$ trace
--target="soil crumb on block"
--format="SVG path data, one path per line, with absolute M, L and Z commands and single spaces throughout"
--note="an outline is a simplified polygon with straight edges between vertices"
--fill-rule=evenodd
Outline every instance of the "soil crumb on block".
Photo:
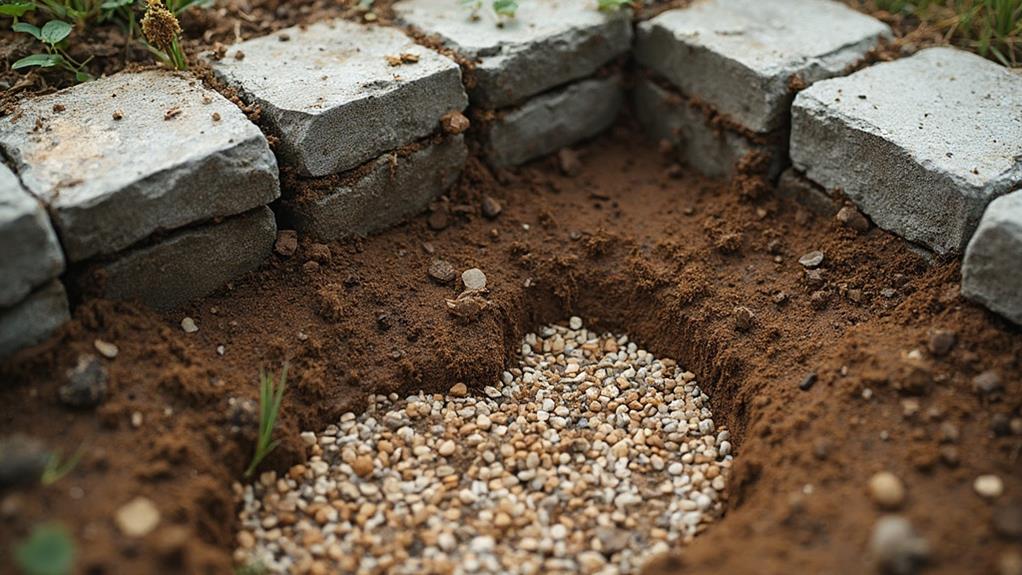
M 235 485 L 241 508 L 236 560 L 242 565 L 261 566 L 270 572 L 515 573 L 566 572 L 599 573 L 636 573 L 647 559 L 695 536 L 720 516 L 733 454 L 728 430 L 715 426 L 709 403 L 693 376 L 669 359 L 657 359 L 624 336 L 591 333 L 574 317 L 568 327 L 548 326 L 524 338 L 516 366 L 476 395 L 457 383 L 447 395 L 374 396 L 364 414 L 348 413 L 320 434 L 302 433 L 311 455 L 307 464 L 294 465 L 283 478 L 267 471 L 253 485 Z

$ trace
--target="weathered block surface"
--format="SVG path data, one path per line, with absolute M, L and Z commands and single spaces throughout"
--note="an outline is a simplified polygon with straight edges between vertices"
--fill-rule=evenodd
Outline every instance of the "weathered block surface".
M 207 219 L 241 213 L 274 200 L 279 194 L 276 161 L 262 133 L 239 109 L 217 93 L 202 87 L 197 81 L 166 72 L 121 73 L 23 103 L 19 113 L 0 119 L 0 144 L 15 163 L 23 183 L 30 192 L 48 205 L 70 262 L 96 255 L 114 253 L 160 230 L 172 229 Z
M 966 250 L 962 268 L 962 291 L 963 295 L 1002 315 L 1017 324 L 1022 325 L 1022 190 L 997 198 L 989 204 Z
M 882 38 L 891 35 L 888 26 L 832 0 L 706 0 L 686 8 L 667 11 L 639 25 L 635 56 L 640 63 L 664 76 L 689 96 L 697 97 L 752 131 L 766 133 L 786 124 L 792 93 L 789 82 L 796 76 L 807 84 L 841 74 L 846 68 L 862 59 Z
M 233 279 L 258 267 L 270 254 L 276 235 L 276 225 L 272 211 L 264 206 L 220 222 L 179 231 L 156 244 L 131 250 L 109 262 L 96 264 L 80 279 L 84 289 L 104 298 L 137 301 L 159 309 L 168 309 L 193 299 L 209 294 Z
M 590 76 L 601 66 L 630 48 L 632 31 L 628 11 L 607 15 L 596 10 L 595 4 L 576 0 L 532 0 L 521 3 L 515 18 L 498 26 L 494 15 L 487 9 L 481 10 L 474 21 L 471 11 L 459 2 L 447 0 L 404 0 L 393 6 L 400 20 L 430 35 L 438 35 L 448 46 L 464 56 L 479 60 L 475 73 L 478 84 L 470 94 L 475 105 L 493 109 L 518 103 L 526 98 L 570 81 Z
M 59 275 L 64 270 L 64 258 L 58 241 L 45 211 L 36 199 L 29 195 L 21 186 L 16 176 L 4 165 L 0 163 L 0 279 L 0 308 L 11 306 L 20 301 L 34 288 Z
M 45 339 L 55 330 L 70 319 L 67 298 L 63 285 L 55 280 L 46 284 L 12 307 L 0 309 L 0 358 L 26 347 L 37 344 Z
M 749 153 L 762 152 L 770 154 L 775 160 L 768 176 L 774 177 L 785 159 L 783 142 L 779 141 L 772 145 L 756 144 L 736 132 L 714 124 L 704 110 L 648 79 L 641 76 L 637 81 L 632 93 L 635 115 L 647 135 L 656 140 L 665 140 L 671 143 L 677 151 L 678 159 L 700 172 L 711 177 L 729 177 L 734 175 L 737 162 Z
M 506 112 L 488 127 L 485 139 L 489 161 L 496 166 L 513 166 L 557 150 L 598 134 L 613 123 L 624 101 L 624 94 L 620 77 L 613 76 L 607 78 L 583 80 L 546 94 L 532 98 L 519 107 Z
M 397 29 L 362 25 L 346 21 L 331 21 L 302 28 L 296 27 L 235 45 L 221 61 L 211 62 L 217 75 L 239 90 L 245 102 L 260 104 L 264 119 L 281 138 L 280 153 L 305 176 L 325 176 L 348 170 L 389 151 L 428 135 L 438 127 L 441 116 L 451 110 L 463 110 L 467 104 L 458 65 L 452 60 L 417 45 Z M 403 54 L 415 54 L 417 61 L 390 65 Z
M 323 240 L 332 240 L 350 236 L 368 234 L 396 224 L 424 210 L 434 198 L 453 184 L 463 169 L 467 156 L 467 148 L 460 134 L 437 144 L 429 144 L 403 158 L 388 153 L 374 161 L 366 174 L 356 180 L 324 193 L 315 199 L 285 202 L 284 209 L 290 222 L 299 230 Z
M 988 202 L 1022 184 L 1022 77 L 978 56 L 946 47 L 925 50 L 909 58 L 870 67 L 845 78 L 822 81 L 799 94 L 794 103 L 791 148 L 792 162 L 812 180 L 829 189 L 840 189 L 880 226 L 942 254 L 961 251 L 970 238 Z

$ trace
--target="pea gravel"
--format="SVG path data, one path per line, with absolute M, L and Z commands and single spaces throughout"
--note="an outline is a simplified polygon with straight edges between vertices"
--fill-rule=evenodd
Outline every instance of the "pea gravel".
M 308 463 L 293 466 L 283 478 L 267 471 L 254 484 L 234 487 L 242 509 L 235 558 L 240 565 L 260 566 L 270 572 L 309 573 L 635 573 L 647 559 L 695 536 L 720 516 L 733 455 L 728 430 L 715 424 L 709 406 L 692 373 L 680 369 L 672 359 L 657 359 L 624 336 L 598 335 L 583 328 L 580 318 L 572 317 L 567 327 L 551 326 L 525 337 L 516 366 L 477 395 L 458 383 L 446 395 L 374 396 L 363 414 L 348 413 L 321 433 L 302 433 L 310 452 Z

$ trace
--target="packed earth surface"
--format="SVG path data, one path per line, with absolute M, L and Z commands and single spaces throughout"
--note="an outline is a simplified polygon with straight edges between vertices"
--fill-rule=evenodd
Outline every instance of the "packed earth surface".
M 337 429 L 381 397 L 430 399 L 442 413 L 445 393 L 462 383 L 479 402 L 513 368 L 526 332 L 576 313 L 595 332 L 625 333 L 656 357 L 670 357 L 695 375 L 718 425 L 729 430 L 735 455 L 723 497 L 723 517 L 688 545 L 675 544 L 645 567 L 647 572 L 783 572 L 796 565 L 808 572 L 859 572 L 871 563 L 924 560 L 933 573 L 996 572 L 1017 550 L 1020 477 L 1019 380 L 1022 341 L 1017 328 L 958 296 L 959 263 L 928 262 L 898 239 L 874 228 L 865 234 L 776 198 L 760 187 L 707 180 L 678 169 L 624 120 L 612 133 L 589 146 L 496 175 L 477 163 L 434 211 L 372 238 L 325 245 L 306 241 L 214 295 L 165 315 L 125 303 L 86 300 L 56 337 L 3 363 L 3 431 L 30 433 L 66 455 L 84 445 L 80 463 L 60 484 L 6 493 L 2 539 L 19 538 L 38 518 L 58 518 L 82 532 L 81 565 L 84 572 L 222 572 L 232 569 L 240 528 L 234 491 L 256 436 L 256 369 L 291 365 L 278 434 L 283 443 L 264 463 L 282 478 L 311 455 L 301 433 Z M 109 397 L 95 412 L 68 410 L 57 394 L 82 355 L 99 358 Z M 438 260 L 459 271 L 477 268 L 486 275 L 478 315 L 470 319 L 451 313 L 460 289 Z M 127 537 L 114 517 L 139 497 L 158 512 L 146 539 Z M 896 494 L 875 504 L 867 485 L 878 472 L 893 474 Z M 977 477 L 995 475 L 1003 494 L 992 501 L 976 492 Z M 896 541 L 871 542 L 876 524 L 893 512 L 895 523 L 880 522 Z

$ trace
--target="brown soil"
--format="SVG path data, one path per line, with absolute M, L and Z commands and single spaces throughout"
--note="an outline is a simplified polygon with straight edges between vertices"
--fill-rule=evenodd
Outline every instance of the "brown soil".
M 71 527 L 80 548 L 80 573 L 229 573 L 235 514 L 231 483 L 239 480 L 252 450 L 256 421 L 235 399 L 256 397 L 257 368 L 277 369 L 287 359 L 292 367 L 279 435 L 284 442 L 265 465 L 280 470 L 302 457 L 298 431 L 319 429 L 361 405 L 367 393 L 443 390 L 460 381 L 476 389 L 497 377 L 526 330 L 576 313 L 596 327 L 628 333 L 660 356 L 676 358 L 700 377 L 738 443 L 726 518 L 651 572 L 771 573 L 776 572 L 862 573 L 869 531 L 878 514 L 863 489 L 870 474 L 888 468 L 908 483 L 905 513 L 931 542 L 933 573 L 994 572 L 997 557 L 1013 543 L 992 534 L 992 509 L 1022 500 L 1022 437 L 993 433 L 997 417 L 1018 416 L 1022 401 L 1021 330 L 958 298 L 958 263 L 927 264 L 897 239 L 875 228 L 863 236 L 768 195 L 753 200 L 730 186 L 669 168 L 653 144 L 643 142 L 626 120 L 610 135 L 580 150 L 581 174 L 563 177 L 554 157 L 515 172 L 490 173 L 476 160 L 449 199 L 452 225 L 432 232 L 425 216 L 376 237 L 323 246 L 305 240 L 292 258 L 279 257 L 215 295 L 166 315 L 124 303 L 86 301 L 58 336 L 0 366 L 0 434 L 28 432 L 67 454 L 84 445 L 84 457 L 71 474 L 52 487 L 9 490 L 0 494 L 0 540 L 5 548 L 41 520 L 58 519 Z M 110 398 L 95 411 L 71 411 L 58 401 L 57 390 L 80 353 L 92 353 L 96 338 L 117 344 L 121 353 L 105 363 L 110 375 Z M 450 316 L 445 301 L 459 290 L 429 281 L 427 268 L 439 256 L 460 270 L 477 265 L 488 274 L 491 303 L 474 322 Z M 161 528 L 141 541 L 122 537 L 112 519 L 116 509 L 139 494 L 151 498 L 163 512 Z M 972 478 L 991 471 L 1006 480 L 1006 499 L 991 505 L 972 493 Z M 995 402 L 972 393 L 971 378 L 986 369 L 997 369 L 1007 389 Z M 824 251 L 823 285 L 810 286 L 797 258 L 813 249 Z M 953 329 L 958 342 L 949 355 L 935 358 L 926 349 L 931 329 Z M 479 216 L 483 193 L 498 199 L 505 209 L 494 221 Z M 751 330 L 737 331 L 734 311 L 740 305 L 754 312 Z M 942 444 L 942 422 L 960 429 L 958 443 Z M 198 321 L 200 332 L 186 335 L 178 325 L 185 315 Z M 920 402 L 918 414 L 903 415 L 907 398 Z M 807 392 L 798 386 L 812 372 L 820 378 Z M 949 448 L 957 453 L 957 466 L 947 463 Z

